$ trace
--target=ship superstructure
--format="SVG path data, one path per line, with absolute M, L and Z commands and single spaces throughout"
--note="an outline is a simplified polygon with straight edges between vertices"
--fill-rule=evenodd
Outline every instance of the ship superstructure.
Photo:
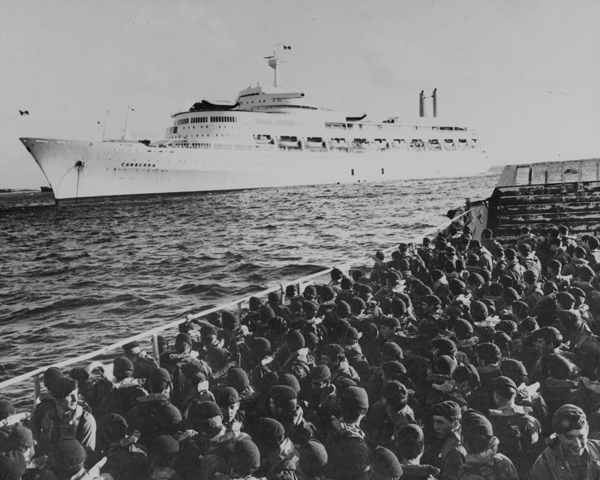
M 194 104 L 189 111 L 176 113 L 162 140 L 142 143 L 128 140 L 94 142 L 25 138 L 20 139 L 43 170 L 58 200 L 113 196 L 215 191 L 286 186 L 472 175 L 486 171 L 489 166 L 479 140 L 469 128 L 441 122 L 437 117 L 390 118 L 380 122 L 348 117 L 309 102 L 302 93 L 285 91 L 280 85 L 277 54 L 267 59 L 274 70 L 274 87 L 264 87 L 259 84 L 242 90 L 233 104 L 202 101 Z M 425 109 L 421 92 L 421 116 Z

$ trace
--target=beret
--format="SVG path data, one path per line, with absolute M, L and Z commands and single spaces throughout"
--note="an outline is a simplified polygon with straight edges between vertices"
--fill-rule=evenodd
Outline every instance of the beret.
M 305 340 L 305 346 L 313 348 L 318 346 L 319 342 L 319 338 L 314 333 L 310 332 L 305 332 L 304 331 L 303 336 Z
M 269 397 L 275 402 L 287 402 L 292 400 L 297 399 L 297 394 L 295 390 L 291 387 L 286 385 L 273 385 L 269 391 Z
M 163 368 L 159 368 L 152 370 L 152 371 L 150 375 L 150 380 L 153 381 L 160 381 L 164 382 L 169 383 L 172 381 L 171 376 L 168 371 Z
M 299 393 L 301 389 L 300 385 L 297 378 L 294 375 L 290 374 L 284 374 L 279 377 L 277 384 L 282 385 L 290 387 L 297 393 Z
M 493 429 L 489 420 L 479 412 L 469 409 L 462 416 L 462 420 L 461 424 L 462 428 L 462 434 L 466 437 L 476 437 L 491 438 L 493 435 Z
M 271 319 L 276 317 L 275 313 L 271 307 L 267 305 L 260 306 L 259 313 L 262 319 Z
M 553 430 L 558 434 L 563 434 L 573 430 L 578 430 L 587 425 L 587 419 L 585 414 L 581 408 L 571 404 L 565 404 L 558 408 L 554 414 L 552 421 Z
M 315 302 L 309 301 L 304 301 L 302 304 L 302 308 L 305 312 L 310 313 L 315 313 L 318 311 L 319 307 Z
M 69 470 L 83 463 L 86 458 L 86 453 L 84 448 L 76 439 L 69 437 L 65 437 L 56 444 L 54 450 L 54 458 L 59 467 L 64 470 Z
M 304 348 L 305 344 L 305 340 L 300 331 L 296 330 L 292 330 L 288 332 L 286 338 L 286 342 L 290 350 L 294 352 L 302 348 Z
M 382 397 L 391 408 L 397 405 L 402 402 L 405 402 L 408 397 L 408 393 L 406 387 L 402 383 L 398 381 L 393 380 L 387 382 L 384 386 L 382 390 Z
M 73 379 L 69 377 L 59 377 L 53 384 L 51 388 L 51 394 L 55 399 L 64 398 L 68 395 L 74 390 L 78 388 L 78 383 Z
M 319 477 L 323 472 L 324 468 L 327 464 L 328 460 L 328 455 L 326 450 L 322 443 L 312 437 L 309 441 L 301 445 L 300 449 L 300 468 L 305 475 L 309 477 Z
M 547 360 L 548 364 L 548 369 L 551 377 L 562 380 L 568 380 L 572 376 L 573 372 L 573 364 L 566 358 L 560 355 L 553 354 L 549 356 Z
M 217 335 L 217 331 L 218 332 L 216 327 L 212 325 L 203 325 L 200 330 L 201 336 L 213 335 Z
M 352 307 L 354 307 L 356 309 L 366 309 L 366 304 L 362 298 L 357 297 L 353 297 L 352 300 Z
M 446 355 L 453 356 L 456 354 L 457 350 L 456 344 L 451 340 L 447 338 L 439 338 L 432 341 L 432 347 L 440 351 L 440 355 Z
M 393 329 L 400 326 L 400 322 L 398 319 L 391 316 L 386 316 L 388 317 L 384 317 L 381 321 L 381 326 L 384 326 L 390 329 Z
M 275 291 L 274 292 L 270 292 L 267 297 L 269 302 L 274 303 L 279 303 L 281 299 L 281 297 L 279 293 Z
M 391 377 L 399 375 L 404 375 L 407 373 L 406 369 L 403 364 L 397 361 L 387 361 L 382 364 L 381 367 L 386 376 Z
M 460 406 L 456 402 L 452 401 L 444 401 L 433 406 L 432 413 L 433 416 L 441 416 L 449 418 L 460 418 L 462 414 Z
M 340 345 L 336 344 L 329 344 L 324 346 L 321 352 L 322 357 L 323 356 L 332 356 L 336 357 L 344 354 L 344 350 Z
M 227 373 L 226 382 L 229 387 L 233 387 L 239 393 L 243 392 L 250 384 L 247 373 L 242 368 L 236 367 L 231 367 Z
M 472 313 L 476 313 L 478 314 L 487 316 L 488 314 L 488 309 L 486 304 L 480 301 L 476 301 L 471 303 L 470 308 Z
M 451 375 L 457 366 L 457 362 L 455 358 L 447 355 L 441 355 L 436 359 L 434 367 L 436 372 L 443 375 Z
M 261 337 L 256 337 L 252 340 L 251 345 L 253 349 L 255 349 L 265 351 L 270 351 L 271 347 L 271 343 L 268 339 Z
M 335 294 L 332 287 L 328 285 L 321 287 L 321 298 L 325 301 L 332 300 L 335 296 Z
M 369 405 L 368 398 L 366 391 L 362 388 L 357 386 L 349 386 L 344 392 L 341 397 L 341 404 L 344 405 L 344 404 L 351 407 L 359 408 L 368 409 Z
M 354 328 L 349 326 L 346 330 L 344 335 L 346 340 L 359 340 L 360 336 L 358 331 Z
M 351 309 L 349 304 L 348 303 L 344 301 L 339 301 L 337 309 L 338 313 L 345 313 L 349 314 L 351 313 Z
M 260 418 L 257 423 L 256 431 L 258 439 L 265 440 L 276 439 L 285 435 L 285 430 L 282 424 L 276 420 L 271 418 Z
M 425 303 L 432 306 L 441 306 L 441 302 L 440 298 L 435 295 L 427 295 L 425 299 Z
M 519 327 L 522 332 L 532 332 L 538 329 L 540 327 L 539 326 L 536 319 L 532 317 L 528 317 L 524 319 L 523 319 L 519 326 Z
M 316 296 L 317 294 L 315 286 L 311 285 L 308 285 L 304 290 L 304 295 L 309 295 Z
M 128 424 L 123 416 L 113 413 L 108 413 L 99 418 L 98 425 L 98 434 L 106 439 L 109 443 L 117 442 L 123 439 L 127 435 L 128 429 Z
M 391 358 L 395 360 L 399 360 L 403 359 L 403 351 L 401 347 L 397 344 L 393 342 L 385 342 L 381 348 L 381 354 Z
M 504 376 L 498 376 L 492 380 L 492 389 L 495 391 L 504 391 L 508 389 L 513 389 L 516 393 L 517 387 L 514 381 L 508 377 Z
M 186 333 L 179 333 L 176 337 L 175 341 L 178 342 L 182 343 L 186 343 L 191 346 L 192 344 L 192 340 L 190 335 Z
M 189 414 L 192 418 L 205 420 L 211 418 L 218 416 L 223 416 L 220 408 L 215 402 L 209 401 L 203 401 L 201 402 L 196 402 L 191 404 Z
M 238 324 L 238 319 L 236 315 L 231 312 L 227 311 L 222 311 L 221 314 L 221 318 L 223 326 L 229 329 L 231 329 L 235 328 Z
M 545 283 L 544 282 L 543 288 L 544 292 L 557 292 L 559 291 L 558 287 L 555 282 L 549 281 Z
M 311 380 L 316 381 L 320 381 L 327 380 L 331 378 L 331 373 L 329 368 L 325 365 L 316 365 L 312 370 L 309 375 Z
M 6 418 L 6 417 L 15 413 L 15 409 L 9 401 L 5 400 L 0 400 L 0 419 Z
M 461 383 L 468 381 L 470 385 L 473 389 L 477 387 L 481 384 L 480 376 L 476 368 L 471 364 L 465 364 L 456 368 L 456 369 L 453 373 L 452 377 L 456 382 Z
M 513 381 L 521 383 L 523 381 L 523 377 L 527 376 L 527 371 L 523 363 L 517 360 L 513 359 L 503 359 L 500 365 L 500 369 L 503 376 L 511 378 Z
M 373 452 L 373 461 L 372 466 L 375 473 L 380 476 L 385 478 L 396 477 L 401 477 L 403 472 L 401 465 L 396 455 L 389 450 L 381 446 L 377 446 Z
M 227 387 L 219 392 L 217 400 L 217 404 L 221 407 L 225 407 L 233 405 L 239 401 L 240 399 L 239 395 L 236 389 L 232 387 Z
M 119 373 L 129 372 L 133 372 L 134 368 L 133 363 L 126 357 L 120 357 L 113 360 L 113 364 L 114 366 L 113 371 L 115 375 Z
M 260 451 L 254 442 L 248 438 L 241 441 L 235 442 L 233 453 L 231 459 L 231 463 L 233 467 L 234 471 L 236 471 L 236 467 L 242 471 L 258 469 L 261 463 L 260 456 Z
M 49 367 L 44 373 L 44 383 L 47 389 L 51 389 L 52 384 L 59 378 L 64 376 L 62 372 L 59 368 L 55 367 Z
M 162 435 L 155 438 L 150 444 L 150 450 L 155 453 L 161 455 L 166 455 L 175 453 L 179 452 L 180 448 L 179 441 L 170 435 Z
M 392 310 L 395 314 L 402 315 L 406 313 L 407 309 L 406 303 L 401 299 L 399 298 L 393 298 L 392 301 Z
M 22 426 L 16 425 L 10 433 L 8 437 L 8 441 L 14 445 L 20 447 L 33 447 L 34 445 L 33 437 L 32 433 L 30 429 Z
M 262 304 L 262 302 L 260 298 L 256 297 L 251 297 L 249 300 L 249 306 L 251 310 L 257 310 Z
M 135 341 L 128 343 L 123 345 L 122 348 L 125 350 L 132 350 L 132 349 L 140 347 L 140 346 L 139 342 Z

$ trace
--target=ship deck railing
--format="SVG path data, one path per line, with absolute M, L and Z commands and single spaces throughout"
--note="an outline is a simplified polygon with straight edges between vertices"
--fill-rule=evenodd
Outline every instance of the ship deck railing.
M 131 342 L 152 339 L 152 354 L 155 361 L 159 362 L 158 336 L 167 331 L 176 329 L 180 324 L 207 317 L 212 314 L 233 309 L 240 320 L 251 297 L 267 297 L 270 292 L 284 292 L 284 284 L 282 283 L 259 292 L 192 314 L 164 325 L 157 326 L 142 333 L 130 336 L 110 345 L 95 350 L 80 356 L 66 359 L 60 362 L 36 368 L 33 370 L 4 381 L 0 382 L 0 395 L 9 399 L 9 395 L 1 395 L 11 387 L 31 382 L 28 386 L 21 388 L 18 396 L 13 393 L 10 397 L 17 397 L 14 404 L 17 409 L 24 408 L 22 398 L 32 394 L 32 403 L 34 407 L 41 393 L 41 380 L 45 371 L 49 368 L 53 367 L 61 369 L 78 366 L 88 367 L 87 361 L 97 358 L 116 358 L 121 347 Z M 297 293 L 301 293 L 306 286 L 314 283 L 318 279 L 328 276 L 334 268 L 339 268 L 346 276 L 353 266 L 365 268 L 365 259 L 371 255 L 367 254 L 361 258 L 357 258 L 343 264 L 330 267 L 309 275 L 293 280 L 283 282 L 287 285 L 295 285 Z M 450 225 L 457 222 L 468 224 L 471 220 L 471 210 L 467 209 L 463 213 L 423 232 L 409 240 L 400 238 L 399 242 L 420 244 L 422 238 L 438 234 Z M 397 245 L 381 251 L 387 256 L 397 249 Z M 22 391 L 27 395 L 21 395 Z

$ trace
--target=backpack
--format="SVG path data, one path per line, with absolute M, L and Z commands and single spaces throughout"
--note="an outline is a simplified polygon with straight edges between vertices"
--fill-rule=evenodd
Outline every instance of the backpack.
M 499 439 L 500 443 L 498 451 L 504 454 L 510 458 L 517 456 L 524 450 L 526 444 L 526 440 L 522 432 L 524 425 L 523 420 L 527 421 L 526 417 L 518 415 L 506 416 L 496 416 L 492 414 L 491 418 L 493 422 L 494 434 Z
M 103 414 L 114 413 L 125 417 L 128 411 L 138 404 L 137 399 L 147 394 L 141 386 L 137 385 L 133 385 L 114 389 L 103 399 L 100 408 L 100 413 Z

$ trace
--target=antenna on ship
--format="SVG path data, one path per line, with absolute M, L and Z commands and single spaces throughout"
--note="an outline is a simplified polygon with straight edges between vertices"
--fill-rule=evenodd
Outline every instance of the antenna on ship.
M 280 87 L 281 83 L 279 71 L 278 67 L 279 61 L 279 50 L 280 44 L 277 44 L 277 49 L 273 53 L 273 55 L 269 57 L 265 57 L 268 61 L 269 66 L 274 69 L 274 87 Z M 291 50 L 291 46 L 282 45 L 284 50 Z
M 125 126 L 123 133 L 122 140 L 128 140 L 129 138 L 129 129 L 128 122 L 130 107 L 128 104 L 127 111 Z

